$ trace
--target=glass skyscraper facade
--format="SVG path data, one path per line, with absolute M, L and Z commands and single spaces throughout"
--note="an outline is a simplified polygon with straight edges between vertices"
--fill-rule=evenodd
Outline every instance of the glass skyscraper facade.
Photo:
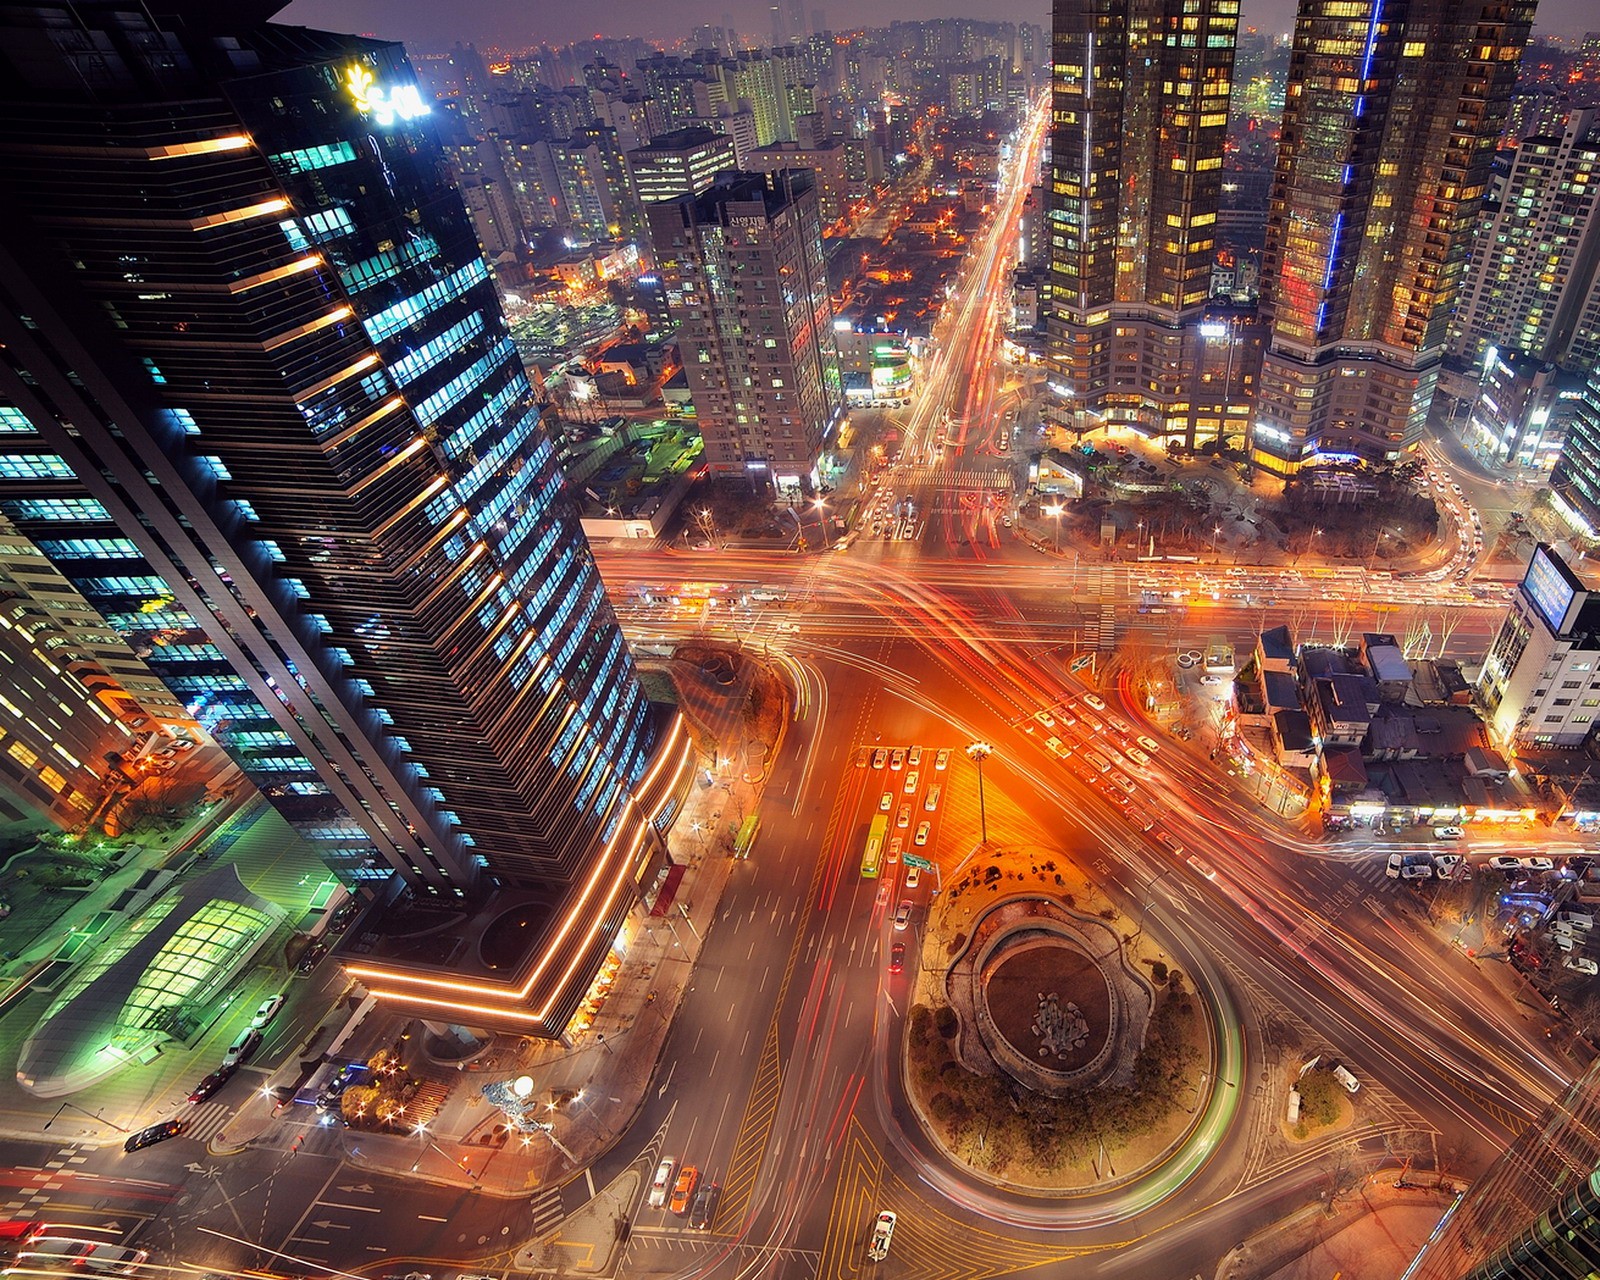
M 537 1032 L 558 1031 L 637 891 L 689 762 L 683 732 L 648 705 L 573 510 L 462 201 L 450 183 L 414 77 L 399 45 L 266 23 L 276 4 L 223 8 L 181 1 L 133 10 L 95 3 L 0 9 L 0 143 L 8 185 L 0 240 L 0 511 L 30 537 L 161 677 L 342 878 L 445 913 L 521 893 L 535 951 L 488 962 L 475 1013 Z M 435 956 L 454 977 L 407 988 L 422 1005 L 451 1006 L 475 962 L 463 950 Z M 376 960 L 363 977 L 376 989 L 395 975 Z
M 1446 350 L 1447 329 L 1535 5 L 1531 0 L 1302 0 L 1298 10 L 1262 269 L 1262 308 L 1271 325 L 1253 433 L 1253 460 L 1283 475 L 1308 463 L 1346 458 L 1392 459 L 1417 448 Z
M 1241 434 L 1253 377 L 1247 336 L 1229 319 L 1207 319 L 1238 21 L 1238 0 L 1056 0 L 1053 11 L 1052 144 L 1048 208 L 1050 269 L 1046 323 L 1049 363 L 1062 392 L 1046 413 L 1080 431 L 1107 422 L 1134 426 L 1152 436 L 1173 436 L 1190 445 L 1225 434 L 1231 407 Z

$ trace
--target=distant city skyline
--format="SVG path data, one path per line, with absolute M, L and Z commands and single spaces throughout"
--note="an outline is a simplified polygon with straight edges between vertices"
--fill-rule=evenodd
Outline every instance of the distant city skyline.
M 613 0 L 593 5 L 557 5 L 547 0 L 526 7 L 515 0 L 468 0 L 458 5 L 440 5 L 431 0 L 296 0 L 278 15 L 278 21 L 402 40 L 422 51 L 447 48 L 456 41 L 517 47 L 547 42 L 557 46 L 592 37 L 639 36 L 666 44 L 701 24 L 719 25 L 727 13 L 739 29 L 765 43 L 771 42 L 768 6 L 756 0 Z M 890 21 L 964 16 L 987 21 L 1035 22 L 1049 30 L 1050 6 L 1031 0 L 1004 0 L 996 6 L 974 6 L 970 0 L 880 0 L 867 9 L 838 0 L 806 1 L 807 14 L 820 7 L 830 25 L 887 25 Z M 1600 27 L 1589 0 L 1540 0 L 1535 36 L 1576 36 Z M 1294 0 L 1243 0 L 1241 25 L 1286 33 L 1292 28 Z

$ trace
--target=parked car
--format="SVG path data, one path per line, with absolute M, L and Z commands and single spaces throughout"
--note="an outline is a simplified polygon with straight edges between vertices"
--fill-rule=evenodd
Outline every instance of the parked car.
M 1526 856 L 1518 859 L 1522 869 L 1529 872 L 1546 873 L 1554 870 L 1554 863 L 1550 858 L 1541 856 Z
M 274 1018 L 285 1002 L 285 998 L 281 993 L 268 998 L 260 1004 L 252 1018 L 251 1026 L 258 1029 L 263 1028 Z
M 903 931 L 908 927 L 913 909 L 913 904 L 909 899 L 905 899 L 900 902 L 894 920 L 894 928 L 898 931 Z
M 1514 856 L 1504 855 L 1496 855 L 1489 858 L 1486 864 L 1490 869 L 1507 873 L 1519 873 L 1524 869 L 1520 859 Z
M 223 1066 L 236 1068 L 249 1059 L 262 1042 L 262 1032 L 252 1025 L 240 1032 L 224 1055 Z
M 208 1100 L 238 1071 L 236 1066 L 224 1065 L 203 1078 L 187 1098 L 190 1104 L 198 1104 Z
M 669 1156 L 663 1158 L 658 1164 L 648 1196 L 649 1207 L 659 1209 L 664 1207 L 673 1184 L 673 1178 L 676 1168 L 676 1158 Z
M 189 1120 L 170 1120 L 147 1127 L 132 1134 L 124 1141 L 124 1152 L 131 1153 L 182 1135 L 190 1126 Z
M 1569 955 L 1563 961 L 1563 967 L 1570 970 L 1590 976 L 1600 973 L 1600 966 L 1592 959 L 1583 956 Z
M 885 1210 L 880 1212 L 875 1222 L 869 1245 L 868 1256 L 871 1261 L 882 1261 L 889 1253 L 897 1219 L 894 1212 Z
M 1461 839 L 1464 835 L 1463 829 L 1457 826 L 1441 826 L 1432 828 L 1432 835 L 1435 840 L 1454 840 Z

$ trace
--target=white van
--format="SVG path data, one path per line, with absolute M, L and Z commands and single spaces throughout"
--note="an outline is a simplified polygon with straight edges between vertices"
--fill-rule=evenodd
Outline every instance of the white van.
M 1357 1093 L 1361 1087 L 1360 1081 L 1341 1064 L 1332 1068 L 1332 1073 L 1337 1081 L 1351 1094 Z
M 1083 752 L 1082 759 L 1101 773 L 1107 773 L 1111 768 L 1110 764 L 1104 757 L 1093 751 Z

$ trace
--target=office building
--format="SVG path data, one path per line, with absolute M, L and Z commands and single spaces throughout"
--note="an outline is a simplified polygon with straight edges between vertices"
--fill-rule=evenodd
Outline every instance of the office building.
M 1548 474 L 1557 464 L 1584 392 L 1584 379 L 1524 353 L 1491 347 L 1485 354 L 1478 391 L 1460 433 L 1463 444 L 1487 467 Z
M 679 343 L 711 474 L 788 494 L 812 491 L 818 482 L 817 463 L 842 410 L 843 396 L 815 189 L 810 173 L 787 170 L 769 174 L 726 172 L 702 195 L 648 207 L 655 257 L 679 331 Z
M 1253 430 L 1253 460 L 1280 475 L 1326 459 L 1394 459 L 1417 449 L 1445 353 L 1448 326 L 1534 7 L 1532 0 L 1300 0 L 1260 278 L 1262 311 L 1271 323 Z
M 339 876 L 381 901 L 370 929 L 346 941 L 348 970 L 382 999 L 435 1019 L 559 1035 L 597 970 L 651 865 L 665 862 L 662 833 L 690 764 L 680 724 L 647 703 L 574 513 L 473 233 L 403 50 L 387 42 L 270 25 L 270 3 L 235 23 L 200 0 L 141 10 L 92 1 L 0 8 L 0 146 L 9 185 L 0 223 L 0 416 L 0 508 L 147 663 Z
M 1560 135 L 1530 137 L 1519 143 L 1495 208 L 1481 219 L 1452 325 L 1449 349 L 1454 358 L 1467 365 L 1482 366 L 1489 348 L 1512 349 L 1569 371 L 1585 373 L 1600 361 L 1600 109 L 1570 112 Z
M 1600 1063 L 1583 1074 L 1527 1128 L 1452 1207 L 1401 1280 L 1589 1280 L 1600 1268 Z
M 835 229 L 848 210 L 852 195 L 850 155 L 852 149 L 845 139 L 829 139 L 810 147 L 802 147 L 796 143 L 782 143 L 756 149 L 747 159 L 752 170 L 764 172 L 786 169 L 805 169 L 812 174 L 820 218 L 825 232 Z
M 642 208 L 656 202 L 699 194 L 708 188 L 720 172 L 737 168 L 733 138 L 707 127 L 694 126 L 656 136 L 648 145 L 626 153 L 627 165 L 635 196 Z
M 1046 318 L 1047 356 L 1056 395 L 1046 406 L 1047 418 L 1081 432 L 1105 424 L 1122 424 L 1192 445 L 1244 427 L 1254 373 L 1246 369 L 1230 395 L 1200 374 L 1208 343 L 1228 341 L 1233 329 L 1200 333 L 1212 270 L 1238 12 L 1237 0 L 1059 0 L 1054 7 L 1053 124 L 1049 197 L 1050 270 Z
M 1569 420 L 1560 458 L 1551 476 L 1550 486 L 1555 508 L 1576 531 L 1589 538 L 1600 537 L 1600 366 L 1596 366 L 1582 384 Z
M 1478 697 L 1495 738 L 1512 747 L 1577 747 L 1587 739 L 1600 712 L 1600 592 L 1589 587 L 1547 543 L 1538 545 L 1490 647 L 1479 678 Z

